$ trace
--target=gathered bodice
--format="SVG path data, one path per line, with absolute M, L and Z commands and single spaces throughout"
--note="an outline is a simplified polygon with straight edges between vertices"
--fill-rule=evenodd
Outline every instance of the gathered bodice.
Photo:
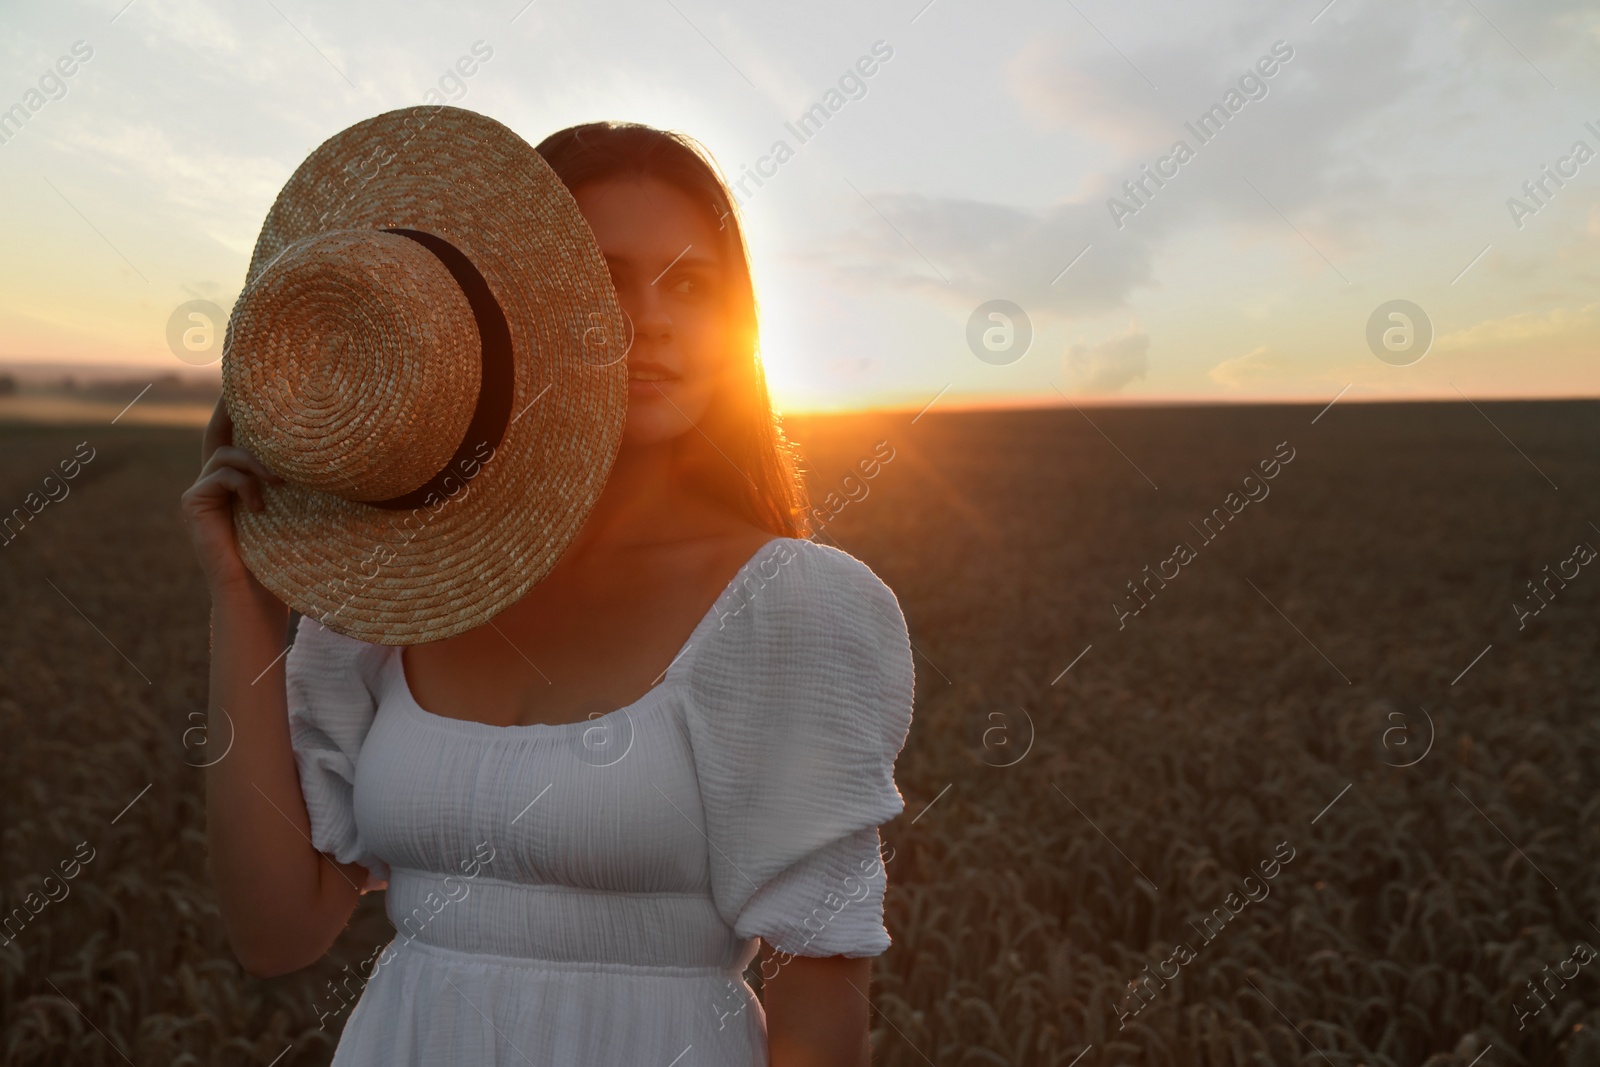
M 389 864 L 388 912 L 398 932 L 434 946 L 499 955 L 650 967 L 743 968 L 755 947 L 733 934 L 716 910 L 711 894 L 704 817 L 677 676 L 633 704 L 592 720 L 564 724 L 499 727 L 429 714 L 411 696 L 396 648 L 380 673 L 379 711 L 357 767 L 354 795 L 355 818 L 367 846 Z M 517 783 L 516 787 L 479 791 L 487 783 Z

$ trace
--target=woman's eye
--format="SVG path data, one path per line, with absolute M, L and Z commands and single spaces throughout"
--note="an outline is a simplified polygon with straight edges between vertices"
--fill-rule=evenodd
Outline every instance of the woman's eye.
M 671 291 L 677 294 L 702 299 L 714 299 L 722 292 L 725 280 L 719 271 L 703 269 L 696 267 L 686 267 L 672 272 L 665 281 Z

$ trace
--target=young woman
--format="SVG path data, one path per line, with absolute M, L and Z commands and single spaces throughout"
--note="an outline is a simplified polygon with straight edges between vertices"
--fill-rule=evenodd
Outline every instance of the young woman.
M 289 612 L 242 565 L 233 539 L 232 506 L 263 507 L 260 480 L 279 477 L 237 446 L 221 403 L 204 437 L 201 475 L 183 497 L 184 514 L 213 598 L 211 689 L 214 731 L 234 730 L 232 752 L 206 772 L 211 867 L 232 947 L 251 974 L 277 975 L 315 963 L 335 941 L 362 892 L 381 887 L 398 936 L 327 1009 L 360 995 L 342 1036 L 335 1064 L 868 1064 L 870 958 L 887 948 L 878 826 L 903 808 L 891 772 L 910 723 L 913 671 L 904 621 L 892 593 L 857 559 L 805 538 L 804 491 L 772 414 L 757 353 L 755 305 L 745 244 L 729 192 L 693 141 L 648 127 L 600 122 L 555 133 L 537 149 L 569 188 L 595 235 L 632 328 L 626 433 L 603 493 L 578 536 L 546 579 L 488 624 L 443 641 L 402 647 L 363 643 L 301 618 L 291 653 L 281 657 Z M 764 1007 L 739 975 L 760 950 Z

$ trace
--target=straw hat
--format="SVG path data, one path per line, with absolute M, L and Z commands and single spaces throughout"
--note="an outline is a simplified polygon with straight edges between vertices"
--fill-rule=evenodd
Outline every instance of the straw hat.
M 341 131 L 317 148 L 284 186 L 264 223 L 227 330 L 222 363 L 224 400 L 234 425 L 234 440 L 284 477 L 286 485 L 263 484 L 264 510 L 235 506 L 234 519 L 241 559 L 259 581 L 284 602 L 338 632 L 372 643 L 400 645 L 439 640 L 483 624 L 545 577 L 583 522 L 602 489 L 621 437 L 627 404 L 622 315 L 602 254 L 567 188 L 532 147 L 501 124 L 465 109 L 421 106 L 386 113 Z

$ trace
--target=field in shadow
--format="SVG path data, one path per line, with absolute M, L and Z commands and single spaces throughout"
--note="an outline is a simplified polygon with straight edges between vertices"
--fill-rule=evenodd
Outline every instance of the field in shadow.
M 873 972 L 875 1062 L 887 1064 L 1183 1064 L 1490 1065 L 1599 1063 L 1600 905 L 1593 877 L 1600 848 L 1600 560 L 1600 404 L 1582 403 L 1340 405 L 1319 416 L 1317 407 L 1207 407 L 794 418 L 787 425 L 806 453 L 824 539 L 866 560 L 898 594 L 918 653 L 915 725 L 896 772 L 907 810 L 883 830 L 892 852 L 886 910 L 893 944 Z M 206 878 L 199 720 L 207 682 L 206 596 L 176 510 L 196 467 L 198 431 L 103 425 L 79 428 L 0 425 L 0 509 L 10 511 L 84 441 L 95 456 L 0 554 L 0 724 L 0 913 L 26 912 L 0 946 L 0 1063 L 326 1064 L 347 1012 L 329 1014 L 328 982 L 391 934 L 379 894 L 369 894 L 333 953 L 314 969 L 271 981 L 248 978 L 229 955 Z

